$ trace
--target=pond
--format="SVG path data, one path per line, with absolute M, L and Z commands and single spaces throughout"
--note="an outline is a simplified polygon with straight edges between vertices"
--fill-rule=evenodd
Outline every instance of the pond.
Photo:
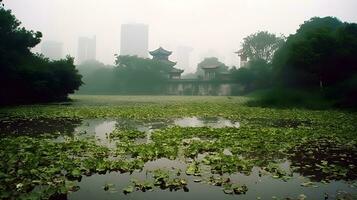
M 151 167 L 152 163 L 147 163 L 143 172 L 136 172 L 132 174 L 109 173 L 105 175 L 97 175 L 83 178 L 79 185 L 81 189 L 77 192 L 71 193 L 67 199 L 154 199 L 210 199 L 214 200 L 219 199 L 237 199 L 236 195 L 224 193 L 221 187 L 202 182 L 198 183 L 196 179 L 184 174 L 181 177 L 188 180 L 187 185 L 188 191 L 181 190 L 175 191 L 170 191 L 170 189 L 161 190 L 160 188 L 145 192 L 136 192 L 125 195 L 121 190 L 131 184 L 131 179 L 146 180 L 150 179 L 146 172 L 146 169 L 160 167 L 161 169 L 171 161 L 164 159 L 155 162 L 155 167 Z M 302 187 L 303 184 L 310 181 L 308 179 L 294 172 L 292 179 L 285 181 L 275 179 L 268 175 L 259 176 L 259 168 L 253 168 L 252 174 L 248 176 L 241 174 L 226 175 L 232 182 L 243 183 L 249 188 L 245 195 L 239 195 L 239 199 L 271 199 L 275 197 L 285 198 L 289 197 L 293 199 L 301 198 L 302 194 L 310 199 L 323 199 L 327 196 L 331 199 L 337 199 L 336 195 L 348 197 L 351 194 L 356 192 L 356 189 L 341 181 L 333 181 L 327 184 L 321 183 L 313 183 L 312 186 Z M 114 184 L 112 191 L 105 191 L 102 187 L 109 183 Z M 182 164 L 174 162 L 175 169 Z M 174 169 L 168 168 L 168 170 L 176 171 Z M 160 165 L 163 161 L 165 164 Z
M 96 151 L 98 147 L 87 147 L 87 141 L 93 141 L 98 145 L 108 149 L 103 158 L 95 158 L 103 164 L 105 170 L 98 170 L 94 173 L 84 167 L 79 168 L 83 173 L 77 176 L 73 176 L 78 189 L 72 191 L 65 195 L 51 196 L 55 199 L 203 199 L 236 199 L 238 194 L 240 199 L 269 199 L 273 198 L 308 199 L 352 199 L 356 197 L 357 161 L 357 153 L 356 148 L 334 143 L 328 138 L 318 138 L 291 146 L 278 136 L 265 134 L 263 129 L 256 129 L 222 117 L 185 117 L 164 120 L 144 121 L 125 119 L 68 119 L 4 120 L 0 121 L 0 133 L 19 137 L 26 135 L 40 143 L 49 139 L 55 143 L 68 143 L 84 140 L 80 148 Z M 271 127 L 282 126 L 285 131 L 308 127 L 312 123 L 293 121 L 282 121 L 278 122 L 269 122 Z M 118 162 L 126 166 L 113 167 Z M 246 134 L 247 130 L 255 132 L 253 134 Z M 281 145 L 288 150 L 283 151 Z
M 126 119 L 86 119 L 82 120 L 76 119 L 75 120 L 62 118 L 56 119 L 47 119 L 27 120 L 23 119 L 9 120 L 0 120 L 0 134 L 5 133 L 15 135 L 24 135 L 37 136 L 44 133 L 53 135 L 54 136 L 58 135 L 57 140 L 62 140 L 63 136 L 80 136 L 84 137 L 93 136 L 104 145 L 111 146 L 111 142 L 108 137 L 116 128 L 133 129 L 147 133 L 147 141 L 150 141 L 150 134 L 152 131 L 170 126 L 189 127 L 210 127 L 215 128 L 232 127 L 239 128 L 240 124 L 221 117 L 210 118 L 186 117 L 184 118 L 180 118 L 163 121 L 158 121 L 144 122 Z

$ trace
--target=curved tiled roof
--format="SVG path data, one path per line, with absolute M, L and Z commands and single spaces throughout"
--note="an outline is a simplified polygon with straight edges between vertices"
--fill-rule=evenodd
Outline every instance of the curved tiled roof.
M 174 62 L 169 60 L 158 60 L 161 62 L 165 63 L 171 67 L 175 66 L 177 63 L 178 62 Z
M 180 69 L 174 68 L 172 68 L 170 72 L 168 73 L 182 73 L 185 71 Z
M 168 56 L 172 54 L 172 52 L 170 51 L 168 51 L 164 49 L 161 47 L 159 47 L 159 48 L 153 51 L 148 52 L 152 55 L 152 56 L 160 54 L 167 55 L 168 55 Z
M 222 65 L 210 65 L 206 66 L 202 66 L 202 69 L 216 69 L 220 67 Z

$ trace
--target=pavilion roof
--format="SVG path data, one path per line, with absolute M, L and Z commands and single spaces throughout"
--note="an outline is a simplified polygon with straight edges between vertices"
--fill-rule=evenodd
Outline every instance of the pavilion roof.
M 184 71 L 185 70 L 175 68 L 173 67 L 169 73 L 183 73 Z
M 164 49 L 161 47 L 159 47 L 159 48 L 153 51 L 150 51 L 149 53 L 154 56 L 155 55 L 161 55 L 159 54 L 163 55 L 167 55 L 168 56 L 172 54 L 172 52 L 170 51 L 168 51 Z
M 208 66 L 203 66 L 202 69 L 216 69 L 220 67 L 222 65 L 206 65 Z
M 178 62 L 174 62 L 169 60 L 159 60 L 159 61 L 164 63 L 170 66 L 171 67 L 175 66 L 177 63 Z

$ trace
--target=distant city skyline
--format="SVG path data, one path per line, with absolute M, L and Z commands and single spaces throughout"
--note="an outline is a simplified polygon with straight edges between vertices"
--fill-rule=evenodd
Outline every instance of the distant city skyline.
M 41 52 L 43 55 L 51 60 L 58 60 L 63 58 L 63 45 L 61 42 L 53 41 L 43 41 L 41 44 Z
M 78 42 L 78 49 L 77 60 L 77 64 L 80 64 L 86 61 L 91 60 L 96 60 L 96 36 L 91 37 L 93 38 L 85 37 L 79 37 Z
M 334 16 L 344 21 L 357 23 L 356 9 L 357 5 L 357 0 L 240 0 L 192 0 L 188 1 L 176 0 L 104 0 L 99 2 L 95 0 L 80 1 L 66 0 L 3 0 L 5 7 L 11 9 L 16 16 L 27 29 L 43 32 L 43 41 L 50 40 L 63 42 L 63 55 L 77 56 L 78 36 L 97 35 L 97 60 L 107 64 L 114 64 L 116 54 L 120 54 L 120 46 L 121 24 L 140 23 L 146 24 L 150 27 L 149 50 L 154 50 L 160 46 L 173 51 L 174 58 L 178 46 L 189 46 L 195 49 L 190 56 L 190 71 L 194 71 L 198 63 L 202 60 L 202 56 L 212 49 L 217 53 L 209 56 L 217 56 L 228 65 L 239 65 L 239 58 L 234 52 L 240 49 L 243 38 L 258 31 L 268 31 L 278 35 L 283 34 L 287 36 L 294 33 L 304 21 L 314 17 Z M 38 45 L 33 51 L 40 53 L 41 49 Z
M 149 53 L 149 29 L 148 25 L 144 24 L 133 23 L 131 24 L 122 24 L 121 26 L 121 30 L 120 51 L 120 55 L 125 55 L 136 56 L 144 58 L 147 58 Z

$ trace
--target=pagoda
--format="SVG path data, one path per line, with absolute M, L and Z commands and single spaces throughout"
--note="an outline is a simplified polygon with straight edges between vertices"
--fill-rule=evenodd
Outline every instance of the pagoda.
M 173 67 L 177 64 L 177 63 L 169 60 L 169 56 L 173 53 L 170 51 L 168 51 L 166 50 L 161 47 L 160 47 L 157 49 L 148 53 L 154 57 L 151 59 L 156 60 L 158 60 L 167 64 L 168 64 L 171 69 L 168 73 L 169 79 L 181 79 L 181 75 L 184 71 L 185 70 L 178 69 Z

